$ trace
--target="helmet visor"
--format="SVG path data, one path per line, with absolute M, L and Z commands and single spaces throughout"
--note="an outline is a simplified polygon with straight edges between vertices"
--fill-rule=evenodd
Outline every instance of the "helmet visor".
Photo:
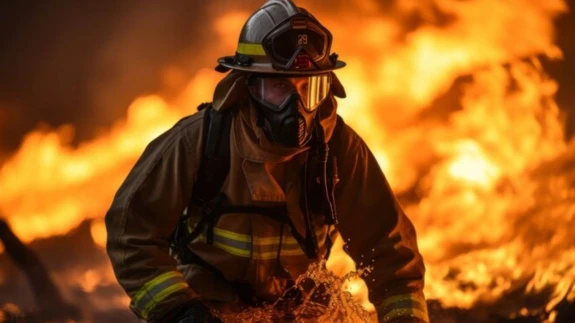
M 251 78 L 249 87 L 251 95 L 256 99 L 272 109 L 280 110 L 284 107 L 286 102 L 294 95 L 299 95 L 303 103 L 306 110 L 313 111 L 325 100 L 329 92 L 331 80 L 329 74 L 323 74 L 321 75 L 294 77 L 273 76 L 255 77 Z

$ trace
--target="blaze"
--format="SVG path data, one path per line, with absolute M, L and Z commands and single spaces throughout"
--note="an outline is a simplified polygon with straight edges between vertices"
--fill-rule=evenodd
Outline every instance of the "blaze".
M 553 18 L 567 10 L 565 1 L 491 0 L 460 1 L 438 0 L 432 2 L 400 1 L 390 14 L 379 13 L 377 1 L 358 1 L 356 10 L 324 15 L 317 3 L 305 3 L 332 32 L 335 40 L 334 48 L 349 66 L 337 73 L 349 96 L 340 102 L 339 113 L 368 143 L 418 231 L 419 245 L 427 264 L 426 297 L 440 301 L 444 306 L 471 307 L 479 302 L 494 302 L 507 293 L 519 289 L 526 293 L 537 293 L 552 286 L 554 293 L 547 306 L 549 312 L 562 299 L 575 300 L 575 240 L 566 228 L 575 226 L 575 192 L 566 175 L 546 173 L 547 163 L 575 151 L 575 145 L 565 142 L 561 113 L 554 100 L 558 84 L 545 73 L 539 60 L 561 58 L 561 51 L 554 43 Z M 75 147 L 68 145 L 74 133 L 71 125 L 52 131 L 32 131 L 25 138 L 19 150 L 5 162 L 0 170 L 0 213 L 4 214 L 15 231 L 24 241 L 65 234 L 86 219 L 94 219 L 92 233 L 95 242 L 103 246 L 106 238 L 102 218 L 116 190 L 148 142 L 193 110 L 200 102 L 211 101 L 211 93 L 221 76 L 209 68 L 198 71 L 177 97 L 165 98 L 155 95 L 139 98 L 130 105 L 125 119 L 119 121 L 104 135 Z M 217 18 L 213 25 L 217 53 L 234 53 L 238 32 L 249 13 L 232 12 Z M 339 248 L 328 264 L 341 275 L 355 266 Z M 96 272 L 87 272 L 78 283 L 86 290 L 92 290 L 101 278 Z M 349 289 L 362 296 L 367 305 L 367 294 L 363 282 L 350 282 Z M 410 26 L 408 18 L 416 14 L 424 18 L 417 26 Z

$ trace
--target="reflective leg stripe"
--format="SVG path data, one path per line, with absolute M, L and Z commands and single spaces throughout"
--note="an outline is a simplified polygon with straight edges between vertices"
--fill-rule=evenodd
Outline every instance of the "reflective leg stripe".
M 175 292 L 187 289 L 189 287 L 181 273 L 176 271 L 171 271 L 160 275 L 148 282 L 136 293 L 132 299 L 132 305 L 139 310 L 143 318 L 147 319 L 150 312 L 155 306 L 167 297 Z
M 218 228 L 214 228 L 214 246 L 236 256 L 257 259 L 273 259 L 277 256 L 277 252 L 280 241 L 280 236 L 270 237 L 262 237 L 236 233 L 236 232 L 225 230 Z M 295 239 L 290 236 L 284 236 L 281 240 L 281 254 L 285 256 L 295 256 L 304 255 L 303 251 Z M 206 242 L 206 236 L 203 232 L 199 237 L 199 241 Z M 189 224 L 190 233 L 195 228 L 197 222 Z
M 399 295 L 388 298 L 378 306 L 378 317 L 381 322 L 388 322 L 399 317 L 416 317 L 425 322 L 429 322 L 426 302 L 421 296 L 414 294 L 405 294 L 403 295 Z

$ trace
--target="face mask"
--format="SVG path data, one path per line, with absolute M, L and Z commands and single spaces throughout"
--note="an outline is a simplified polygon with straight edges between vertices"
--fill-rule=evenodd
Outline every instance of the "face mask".
M 272 142 L 287 147 L 303 147 L 310 141 L 318 106 L 324 101 L 328 94 L 331 79 L 329 74 L 295 77 L 272 76 L 252 77 L 249 81 L 249 88 L 251 96 L 259 106 L 264 118 L 268 121 L 264 127 L 266 133 Z

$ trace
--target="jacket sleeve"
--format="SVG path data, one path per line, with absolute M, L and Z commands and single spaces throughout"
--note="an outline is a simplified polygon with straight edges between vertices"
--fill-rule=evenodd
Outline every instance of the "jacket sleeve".
M 364 141 L 350 128 L 344 124 L 341 135 L 340 144 L 337 150 L 339 175 L 340 181 L 336 190 L 337 209 L 339 216 L 339 223 L 338 227 L 343 239 L 347 242 L 346 251 L 358 265 L 373 265 L 373 271 L 364 279 L 369 290 L 370 301 L 374 304 L 380 322 L 429 322 L 426 304 L 423 293 L 425 268 L 422 257 L 418 250 L 414 226 L 402 210 L 376 160 Z
M 198 297 L 190 288 L 182 274 L 176 270 L 176 262 L 169 254 L 168 237 L 176 226 L 189 198 L 199 162 L 198 156 L 201 130 L 201 118 L 193 116 L 183 120 L 149 144 L 117 192 L 105 219 L 108 237 L 107 249 L 117 280 L 131 298 L 130 309 L 140 317 L 150 322 L 157 322 L 163 320 L 175 308 Z

